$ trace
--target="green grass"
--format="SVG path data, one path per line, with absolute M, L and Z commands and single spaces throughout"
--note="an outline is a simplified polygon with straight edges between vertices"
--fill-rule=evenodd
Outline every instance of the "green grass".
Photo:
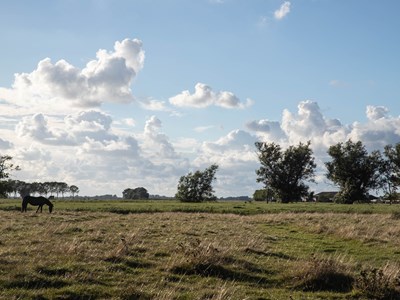
M 342 205 L 309 203 L 281 204 L 230 202 L 194 204 L 186 204 L 173 201 L 155 201 L 125 202 L 103 201 L 81 202 L 56 200 L 54 213 L 45 212 L 36 214 L 32 208 L 26 213 L 19 213 L 20 200 L 0 200 L 0 299 L 291 299 L 391 299 L 397 299 L 399 286 L 395 279 L 400 278 L 400 226 L 399 207 L 395 205 Z
M 62 200 L 54 200 L 55 209 L 66 211 L 87 211 L 110 212 L 122 214 L 135 213 L 169 212 L 218 213 L 230 213 L 244 215 L 250 215 L 270 213 L 329 213 L 333 212 L 338 213 L 381 214 L 392 213 L 400 215 L 400 205 L 376 204 L 360 204 L 348 205 L 329 203 L 296 203 L 282 204 L 278 203 L 231 201 L 224 201 L 200 203 L 183 203 L 178 201 L 170 200 L 124 201 L 117 201 L 113 200 L 109 201 L 103 200 L 82 201 Z M 8 199 L 0 200 L 0 210 L 19 210 L 21 206 L 21 200 Z

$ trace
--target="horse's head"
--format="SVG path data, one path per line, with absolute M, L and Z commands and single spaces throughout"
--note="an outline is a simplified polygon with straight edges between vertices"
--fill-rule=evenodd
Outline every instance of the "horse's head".
M 53 207 L 55 205 L 52 204 L 47 205 L 49 206 L 49 213 L 52 213 Z

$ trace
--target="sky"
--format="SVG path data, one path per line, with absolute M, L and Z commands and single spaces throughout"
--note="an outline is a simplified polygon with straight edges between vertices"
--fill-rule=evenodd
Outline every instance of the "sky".
M 369 150 L 381 150 L 385 145 L 400 143 L 400 19 L 398 15 L 400 2 L 396 0 L 191 0 L 43 0 L 35 1 L 5 0 L 0 3 L 0 155 L 11 155 L 22 171 L 12 172 L 12 178 L 29 182 L 61 181 L 79 187 L 81 195 L 121 194 L 125 188 L 145 187 L 150 194 L 174 196 L 180 176 L 196 170 L 202 170 L 215 163 L 219 165 L 214 188 L 217 197 L 251 195 L 263 185 L 257 183 L 255 170 L 260 167 L 254 143 L 258 141 L 279 143 L 283 148 L 310 140 L 317 164 L 316 183 L 310 186 L 315 192 L 336 189 L 325 177 L 324 163 L 330 159 L 327 153 L 329 146 L 349 139 L 362 141 Z

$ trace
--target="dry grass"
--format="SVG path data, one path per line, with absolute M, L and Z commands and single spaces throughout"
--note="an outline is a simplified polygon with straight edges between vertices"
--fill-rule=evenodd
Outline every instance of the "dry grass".
M 354 278 L 363 270 L 370 267 L 380 268 L 391 278 L 398 276 L 398 266 L 394 263 L 400 259 L 400 252 L 395 254 L 399 241 L 400 220 L 388 214 L 373 215 L 288 213 L 247 216 L 224 214 L 172 213 L 112 214 L 114 213 L 57 211 L 53 214 L 29 212 L 25 214 L 13 211 L 0 211 L 1 222 L 0 227 L 0 298 L 5 299 L 229 299 L 299 299 L 305 294 L 309 299 L 345 299 L 358 290 L 327 288 L 323 289 L 311 288 L 310 282 L 322 274 L 337 274 L 345 272 Z M 308 275 L 308 285 L 300 279 L 299 274 Z
M 347 263 L 345 263 L 341 257 L 320 257 L 313 256 L 308 261 L 299 262 L 295 278 L 294 276 L 296 287 L 304 291 L 332 291 L 346 293 L 352 290 L 354 279 L 352 275 L 351 268 Z

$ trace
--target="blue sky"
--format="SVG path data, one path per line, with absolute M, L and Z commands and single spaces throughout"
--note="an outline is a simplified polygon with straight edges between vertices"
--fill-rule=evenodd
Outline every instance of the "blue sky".
M 220 165 L 215 187 L 217 196 L 250 195 L 258 187 L 254 170 L 258 167 L 254 144 L 256 140 L 275 141 L 285 146 L 310 139 L 319 164 L 316 190 L 332 189 L 323 177 L 328 145 L 351 138 L 360 139 L 372 150 L 387 144 L 400 142 L 400 71 L 399 1 L 325 0 L 282 0 L 111 1 L 106 0 L 24 1 L 5 1 L 0 3 L 0 146 L 0 153 L 12 155 L 23 170 L 14 174 L 17 179 L 28 181 L 58 180 L 79 186 L 82 194 L 122 193 L 123 188 L 145 186 L 151 194 L 174 195 L 179 177 L 192 170 L 204 168 L 214 162 Z

